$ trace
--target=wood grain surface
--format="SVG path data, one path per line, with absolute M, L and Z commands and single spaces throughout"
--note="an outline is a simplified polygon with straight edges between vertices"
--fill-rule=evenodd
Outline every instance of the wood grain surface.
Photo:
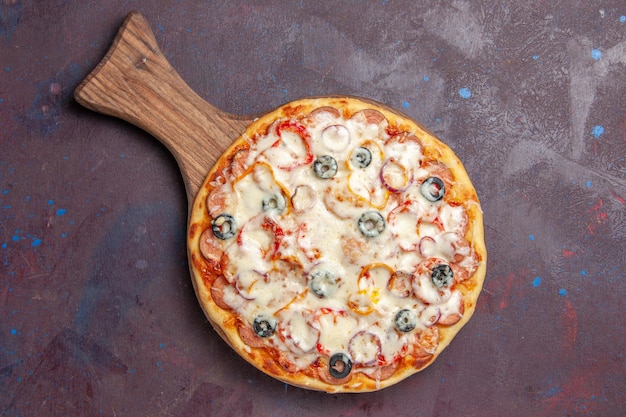
M 182 173 L 188 199 L 191 204 L 208 171 L 230 142 L 237 138 L 250 121 L 225 113 L 203 100 L 186 84 L 159 49 L 157 42 L 145 18 L 138 12 L 131 12 L 127 17 L 109 51 L 100 63 L 75 90 L 74 97 L 82 105 L 92 110 L 123 119 L 149 132 L 166 146 L 174 156 Z

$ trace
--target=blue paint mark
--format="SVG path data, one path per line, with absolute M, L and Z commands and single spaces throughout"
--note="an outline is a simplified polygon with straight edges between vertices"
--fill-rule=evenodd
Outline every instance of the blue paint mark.
M 159 346 L 159 348 L 163 349 L 164 347 L 165 349 L 165 343 L 160 343 Z
M 6 249 L 8 246 L 6 242 L 3 242 L 1 247 L 4 249 Z
M 561 296 L 566 296 L 567 294 L 567 293 L 566 289 L 562 288 L 560 290 L 559 288 L 558 294 Z
M 600 60 L 602 57 L 602 53 L 600 50 L 596 49 L 592 49 L 591 54 L 592 59 L 596 60 Z
M 619 21 L 622 23 L 626 22 L 626 15 L 622 15 L 621 17 L 620 15 Z
M 48 199 L 48 205 L 53 205 L 54 204 L 54 200 L 50 199 L 49 201 Z
M 534 241 L 535 240 L 535 236 L 531 234 L 530 236 L 529 234 L 529 239 L 530 241 Z
M 603 126 L 600 125 L 596 125 L 592 130 L 592 135 L 596 138 L 598 138 L 604 134 L 605 130 Z
M 465 87 L 463 87 L 459 89 L 459 94 L 461 97 L 465 99 L 469 99 L 470 98 L 472 94 L 469 88 Z
M 3 189 L 3 194 L 6 195 L 10 192 L 8 191 L 10 190 L 6 189 L 4 191 Z
M 67 210 L 65 209 L 59 209 L 56 211 L 56 215 L 58 216 L 62 216 L 66 214 Z
M 13 328 L 11 330 L 10 328 L 10 332 L 12 335 L 16 335 L 17 334 L 17 330 Z
M 163 25 L 159 23 L 157 26 L 158 30 L 162 32 L 163 30 L 164 32 L 164 27 Z
M 587 274 L 586 270 L 581 270 L 580 273 L 581 276 L 586 276 Z
M 410 103 L 408 101 L 404 101 L 402 104 L 402 105 L 404 108 L 408 108 L 410 107 Z
M 590 180 L 586 182 L 585 185 L 587 188 L 591 187 L 592 185 L 592 181 Z
M 541 283 L 541 278 L 542 277 L 538 276 L 533 279 L 533 287 L 538 287 Z
M 424 76 L 423 79 L 423 81 L 428 82 L 429 81 L 429 77 L 428 76 Z
M 17 234 L 12 236 L 12 240 L 16 242 L 20 240 L 19 236 Z
M 537 60 L 539 59 L 539 55 L 535 54 L 535 56 L 534 54 L 532 58 L 533 60 Z
M 34 247 L 37 247 L 41 245 L 42 241 L 41 239 L 34 239 L 32 243 L 33 248 Z
M 7 66 L 6 68 L 5 66 L 5 71 L 8 72 L 12 71 L 11 70 L 11 68 Z

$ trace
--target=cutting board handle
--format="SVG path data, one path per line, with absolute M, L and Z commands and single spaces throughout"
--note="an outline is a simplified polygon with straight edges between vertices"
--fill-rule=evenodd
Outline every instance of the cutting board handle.
M 240 135 L 251 120 L 240 120 L 219 110 L 202 99 L 186 84 L 160 51 L 154 35 L 144 17 L 139 12 L 131 12 L 126 18 L 106 56 L 76 89 L 74 95 L 77 102 L 91 110 L 123 119 L 150 133 L 165 145 L 176 159 L 182 174 L 190 206 L 206 176 L 216 159 L 234 139 Z

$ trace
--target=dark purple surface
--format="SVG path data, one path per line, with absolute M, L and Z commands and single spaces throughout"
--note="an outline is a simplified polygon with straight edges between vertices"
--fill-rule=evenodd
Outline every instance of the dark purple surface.
M 275 416 L 626 416 L 626 263 L 626 6 L 619 0 L 597 2 L 547 1 L 289 2 L 213 2 L 194 0 L 171 2 L 105 0 L 0 0 L 0 408 L 6 416 L 96 415 Z M 195 91 L 216 106 L 231 113 L 256 114 L 305 95 L 348 94 L 379 100 L 416 118 L 451 146 L 465 164 L 484 207 L 489 262 L 486 282 L 474 317 L 432 366 L 396 386 L 368 395 L 329 395 L 292 388 L 263 375 L 235 355 L 207 324 L 192 292 L 185 252 L 186 202 L 182 180 L 172 156 L 150 136 L 127 123 L 88 111 L 71 100 L 72 91 L 103 57 L 127 12 L 137 9 L 147 18 L 166 57 Z

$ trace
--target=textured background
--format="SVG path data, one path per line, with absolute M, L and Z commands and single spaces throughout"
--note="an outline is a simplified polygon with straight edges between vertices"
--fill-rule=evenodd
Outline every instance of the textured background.
M 246 2 L 123 0 L 0 0 L 0 408 L 5 416 L 99 415 L 272 416 L 626 416 L 626 158 L 626 4 L 622 1 L 444 1 Z M 124 122 L 88 111 L 73 102 L 72 91 L 105 54 L 127 12 L 139 9 L 149 22 L 165 55 L 193 89 L 215 106 L 236 114 L 256 114 L 305 95 L 348 94 L 379 100 L 414 117 L 451 146 L 465 164 L 483 204 L 489 258 L 487 279 L 474 317 L 432 367 L 391 388 L 365 395 L 329 395 L 292 388 L 263 375 L 232 353 L 205 321 L 190 284 L 184 241 L 187 205 L 181 176 L 171 155 L 148 134 Z

